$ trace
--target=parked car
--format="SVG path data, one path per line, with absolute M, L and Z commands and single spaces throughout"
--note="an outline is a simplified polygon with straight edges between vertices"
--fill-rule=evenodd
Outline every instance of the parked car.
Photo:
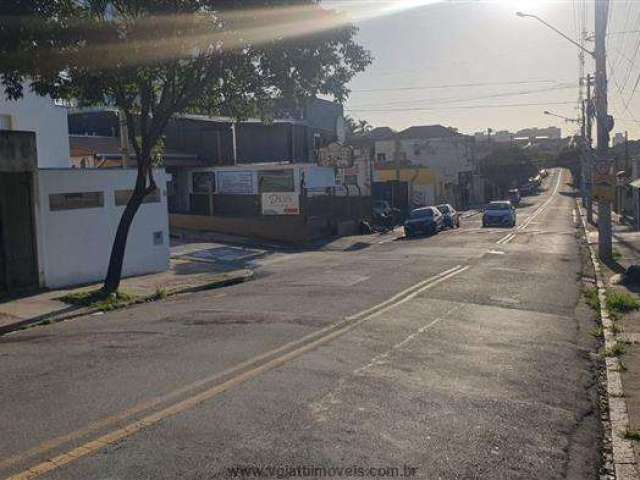
M 520 203 L 521 199 L 521 195 L 519 189 L 514 189 L 508 190 L 509 200 L 512 204 L 517 206 Z
M 431 234 L 435 234 L 442 230 L 444 223 L 444 215 L 435 207 L 429 206 L 415 209 L 411 211 L 407 220 L 404 224 L 405 237 L 409 237 L 420 233 Z
M 534 190 L 534 185 L 531 183 L 526 183 L 524 184 L 523 184 L 518 188 L 522 196 L 523 195 L 530 195 Z
M 510 201 L 492 201 L 484 209 L 482 220 L 482 226 L 485 227 L 493 225 L 498 226 L 514 227 L 516 224 L 516 213 L 515 208 Z
M 442 204 L 437 206 L 437 209 L 443 214 L 444 226 L 450 228 L 460 228 L 460 215 L 451 205 L 447 204 Z

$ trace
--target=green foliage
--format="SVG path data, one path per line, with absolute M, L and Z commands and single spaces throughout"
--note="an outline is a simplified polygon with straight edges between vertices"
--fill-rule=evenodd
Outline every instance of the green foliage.
M 608 347 L 603 350 L 603 356 L 606 357 L 617 357 L 622 355 L 626 352 L 626 348 L 624 344 L 621 342 L 616 342 L 612 347 Z
M 599 313 L 600 311 L 600 303 L 598 295 L 598 289 L 594 287 L 595 288 L 587 288 L 583 290 L 583 294 L 585 297 L 586 304 L 594 310 Z
M 189 112 L 230 115 L 240 119 L 256 115 L 268 118 L 280 113 L 300 118 L 307 100 L 316 95 L 328 95 L 343 103 L 349 95 L 348 84 L 358 72 L 363 71 L 372 61 L 370 54 L 354 40 L 357 30 L 341 13 L 323 7 L 316 0 L 4 0 L 0 4 L 0 79 L 5 95 L 13 99 L 21 98 L 25 83 L 38 93 L 75 101 L 79 106 L 113 104 L 123 113 L 137 161 L 138 172 L 133 194 L 123 214 L 114 242 L 105 285 L 107 291 L 116 291 L 119 285 L 128 231 L 144 197 L 156 189 L 152 168 L 159 151 L 164 131 L 170 119 L 178 113 Z
M 636 430 L 628 429 L 624 432 L 623 436 L 625 439 L 635 441 L 640 441 L 640 431 Z
M 640 301 L 635 297 L 627 292 L 613 291 L 608 291 L 606 296 L 607 298 L 607 307 L 611 312 L 618 313 L 624 313 L 635 310 L 640 309 Z
M 59 300 L 69 304 L 87 307 L 94 308 L 100 311 L 109 311 L 127 306 L 138 301 L 138 297 L 130 293 L 119 291 L 108 295 L 101 289 L 95 289 L 93 290 L 88 290 L 73 292 L 57 298 Z
M 158 287 L 155 292 L 154 299 L 161 300 L 166 299 L 169 295 L 168 290 L 165 288 Z
M 599 337 L 603 337 L 603 327 L 601 326 L 596 326 L 590 330 L 590 334 L 594 337 L 599 338 Z

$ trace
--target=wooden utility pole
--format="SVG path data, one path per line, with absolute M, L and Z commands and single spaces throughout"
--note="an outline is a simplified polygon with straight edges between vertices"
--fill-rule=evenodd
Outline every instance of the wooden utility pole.
M 611 170 L 612 166 L 609 156 L 609 132 L 612 126 L 611 118 L 608 114 L 607 85 L 606 56 L 606 40 L 609 0 L 595 0 L 595 61 L 596 65 L 595 82 L 595 95 L 597 123 L 597 155 L 595 169 L 597 174 L 601 176 L 608 176 L 610 185 L 612 174 Z M 613 190 L 613 185 L 606 186 L 606 182 L 602 182 L 602 187 L 597 195 L 598 209 L 599 255 L 602 260 L 609 260 L 612 254 L 611 203 L 611 194 Z

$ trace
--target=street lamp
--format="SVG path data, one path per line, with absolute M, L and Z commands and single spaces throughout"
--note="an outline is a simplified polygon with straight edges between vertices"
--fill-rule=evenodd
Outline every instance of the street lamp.
M 554 116 L 562 119 L 566 122 L 568 122 L 581 123 L 579 119 L 572 118 L 561 115 L 548 111 L 545 110 L 543 113 L 546 115 Z
M 593 57 L 595 57 L 595 52 L 589 50 L 550 24 L 538 16 L 537 15 L 522 13 L 524 12 L 516 11 L 516 16 L 523 18 L 532 18 L 538 21 L 552 30 L 576 46 L 583 51 L 587 53 Z

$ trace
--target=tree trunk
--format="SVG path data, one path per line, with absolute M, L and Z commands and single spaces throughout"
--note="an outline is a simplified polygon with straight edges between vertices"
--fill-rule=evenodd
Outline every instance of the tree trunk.
M 120 220 L 112 248 L 107 273 L 102 290 L 106 296 L 116 293 L 120 284 L 124 258 L 128 236 L 134 218 L 145 197 L 155 186 L 147 188 L 145 184 L 146 181 L 144 173 L 139 170 L 135 188 L 127 204 Z

